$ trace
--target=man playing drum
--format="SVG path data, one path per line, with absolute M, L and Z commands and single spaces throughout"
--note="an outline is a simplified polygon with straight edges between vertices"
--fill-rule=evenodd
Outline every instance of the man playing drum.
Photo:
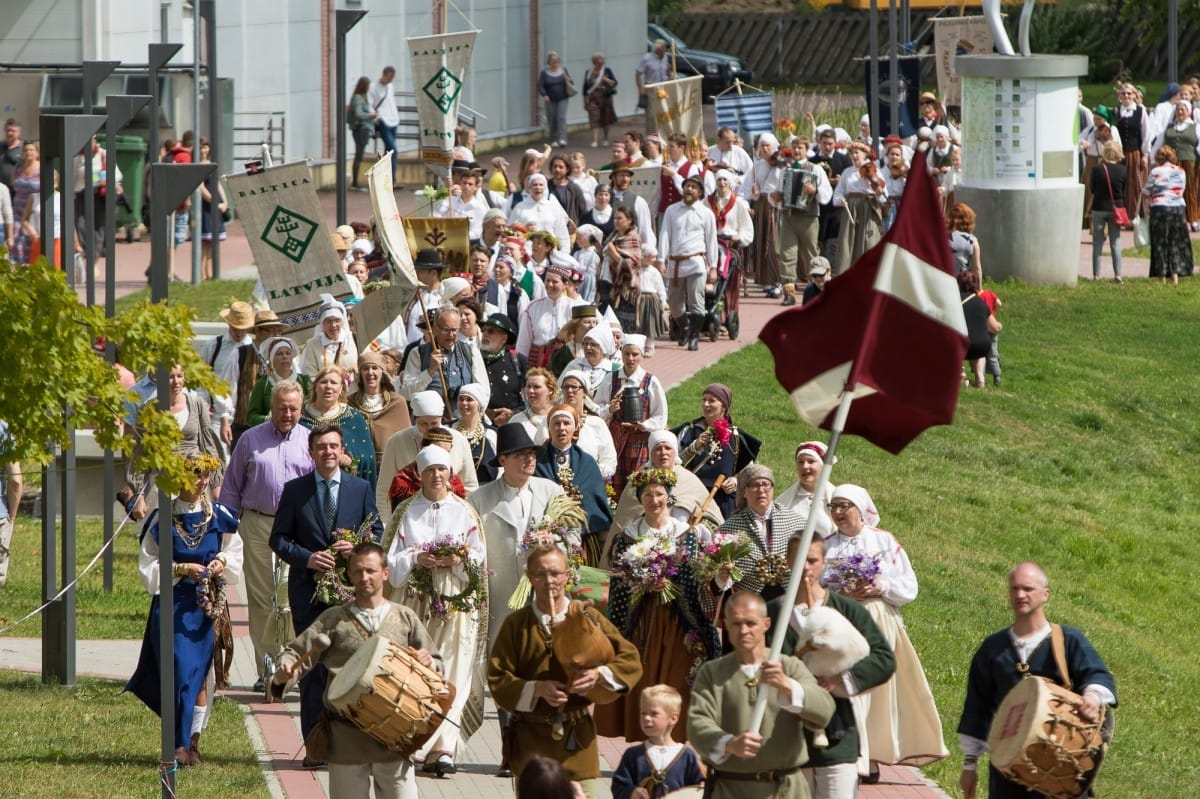
M 1051 625 L 1046 618 L 1044 607 L 1050 596 L 1047 573 L 1037 563 L 1023 562 L 1013 568 L 1008 575 L 1009 604 L 1014 612 L 1013 625 L 986 638 L 972 659 L 963 711 L 958 728 L 965 761 L 959 783 L 966 799 L 974 799 L 978 781 L 977 767 L 979 755 L 988 748 L 986 742 L 994 715 L 1007 694 L 1022 678 L 1023 672 L 1067 684 L 1068 675 L 1062 675 L 1055 659 Z M 1063 626 L 1063 632 L 1066 666 L 1070 681 L 1082 695 L 1076 709 L 1083 722 L 1095 722 L 1101 719 L 1104 705 L 1116 705 L 1115 680 L 1097 653 L 1080 630 Z M 1042 796 L 1006 778 L 992 765 L 989 769 L 989 796 L 993 799 L 1019 799 Z
M 281 663 L 274 677 L 275 683 L 284 683 L 296 675 L 298 662 L 315 647 L 319 636 L 329 636 L 329 648 L 313 656 L 327 667 L 331 683 L 355 653 L 377 634 L 407 649 L 420 664 L 430 668 L 437 659 L 440 670 L 440 654 L 430 651 L 433 647 L 432 638 L 414 611 L 385 599 L 389 573 L 383 549 L 373 541 L 356 545 L 350 556 L 348 572 L 354 587 L 355 598 L 351 602 L 327 610 L 284 649 Z M 325 759 L 329 763 L 329 799 L 359 799 L 370 795 L 370 786 L 374 783 L 376 799 L 418 799 L 411 760 L 387 748 L 348 721 L 327 710 L 331 717 Z

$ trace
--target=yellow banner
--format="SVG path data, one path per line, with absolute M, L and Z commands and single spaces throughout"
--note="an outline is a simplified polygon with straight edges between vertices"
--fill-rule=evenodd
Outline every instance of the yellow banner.
M 469 222 L 466 218 L 404 217 L 403 222 L 409 248 L 412 253 L 418 253 L 421 249 L 432 248 L 437 251 L 445 268 L 444 274 L 469 274 Z
M 688 137 L 695 136 L 704 141 L 702 95 L 702 78 L 698 75 L 671 81 L 647 84 L 646 89 L 650 127 L 664 137 L 678 132 Z

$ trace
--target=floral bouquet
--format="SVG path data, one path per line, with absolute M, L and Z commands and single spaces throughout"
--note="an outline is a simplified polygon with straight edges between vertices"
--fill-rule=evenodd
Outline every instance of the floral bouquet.
M 717 532 L 712 534 L 711 540 L 702 544 L 695 567 L 697 577 L 702 581 L 715 580 L 722 567 L 729 567 L 731 579 L 736 583 L 745 577 L 744 571 L 735 565 L 736 561 L 751 554 L 753 548 L 748 536 L 743 533 Z
M 845 557 L 830 561 L 829 569 L 826 575 L 826 582 L 829 589 L 841 593 L 853 593 L 867 587 L 874 587 L 881 571 L 880 555 L 857 551 Z
M 470 612 L 486 610 L 486 581 L 489 571 L 483 564 L 473 561 L 470 547 L 464 542 L 445 536 L 418 546 L 418 551 L 438 558 L 457 556 L 466 575 L 466 584 L 455 594 L 441 593 L 446 583 L 444 576 L 446 567 L 434 567 L 414 566 L 409 579 L 409 589 L 427 600 L 429 613 L 438 618 L 445 618 L 452 612 Z M 443 575 L 437 574 L 435 569 L 443 569 Z
M 348 560 L 331 547 L 327 551 L 335 557 L 335 566 L 319 573 L 313 599 L 317 602 L 329 606 L 343 604 L 354 598 L 354 591 L 347 574 Z M 376 517 L 370 514 L 357 530 L 339 529 L 334 532 L 334 542 L 345 541 L 354 546 L 365 541 L 375 540 L 371 528 Z
M 631 584 L 633 602 L 638 602 L 645 594 L 658 593 L 660 603 L 666 604 L 679 597 L 679 586 L 672 580 L 679 575 L 686 553 L 678 547 L 674 536 L 660 532 L 653 532 L 641 538 L 624 550 L 612 568 L 612 576 L 626 581 Z
M 219 618 L 224 614 L 227 607 L 226 582 L 223 577 L 212 575 L 209 569 L 205 568 L 197 585 L 197 601 L 199 606 L 208 618 L 213 619 Z
M 565 493 L 553 496 L 548 503 L 543 518 L 530 526 L 520 543 L 520 552 L 524 557 L 544 543 L 552 543 L 567 555 L 569 574 L 567 584 L 567 590 L 579 583 L 581 569 L 585 562 L 582 547 L 578 542 L 582 540 L 582 531 L 587 527 L 587 516 L 579 501 Z M 510 610 L 518 610 L 528 604 L 532 587 L 527 577 L 523 573 L 517 586 L 507 603 Z
M 615 515 L 619 501 L 616 490 L 610 477 L 605 483 L 605 492 L 606 498 L 609 508 L 611 514 Z

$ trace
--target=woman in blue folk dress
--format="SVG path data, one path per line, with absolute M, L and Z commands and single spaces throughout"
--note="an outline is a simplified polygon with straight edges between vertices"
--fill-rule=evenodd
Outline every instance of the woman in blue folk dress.
M 195 486 L 181 490 L 171 503 L 171 538 L 174 568 L 173 612 L 174 616 L 175 758 L 182 766 L 199 765 L 198 742 L 206 721 L 208 700 L 213 690 L 210 676 L 214 653 L 214 618 L 223 614 L 224 584 L 236 583 L 242 570 L 242 541 L 237 532 L 238 521 L 228 508 L 208 499 L 208 480 L 220 464 L 212 455 L 188 455 L 187 463 L 196 476 Z M 156 508 L 147 519 L 141 535 L 139 570 L 144 585 L 152 597 L 148 620 L 138 664 L 125 689 L 138 697 L 155 713 L 161 715 L 160 678 L 161 643 L 159 635 L 160 614 L 159 579 L 160 513 Z

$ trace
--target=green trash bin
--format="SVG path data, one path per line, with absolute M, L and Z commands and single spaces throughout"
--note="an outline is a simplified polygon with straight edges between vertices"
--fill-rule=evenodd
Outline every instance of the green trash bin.
M 124 227 L 127 240 L 132 240 L 133 232 L 142 224 L 142 208 L 144 200 L 144 172 L 146 164 L 147 142 L 142 136 L 117 134 L 116 141 L 117 164 L 121 172 L 124 194 L 128 207 L 124 204 L 118 204 L 116 211 L 116 222 L 119 229 Z M 100 135 L 97 140 L 103 149 L 106 145 L 104 135 Z

